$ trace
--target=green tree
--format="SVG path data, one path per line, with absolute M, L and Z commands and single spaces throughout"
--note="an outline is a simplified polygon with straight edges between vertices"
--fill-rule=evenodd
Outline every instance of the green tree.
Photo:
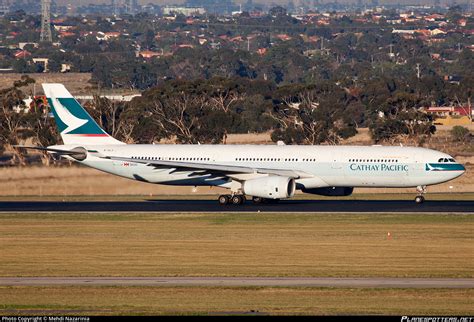
M 25 120 L 25 129 L 24 136 L 32 139 L 33 143 L 39 146 L 46 147 L 60 142 L 60 136 L 56 129 L 54 118 L 48 116 L 48 107 L 42 99 L 35 99 L 28 113 L 24 116 Z M 46 152 L 42 152 L 41 158 L 44 165 L 49 165 L 51 160 L 51 155 Z
M 0 90 L 0 151 L 9 150 L 13 152 L 14 160 L 22 164 L 24 163 L 24 159 L 17 149 L 12 147 L 19 144 L 21 140 L 28 137 L 28 132 L 24 130 L 28 128 L 26 108 L 23 102 L 25 95 L 21 89 L 35 81 L 27 76 L 23 76 L 20 81 L 15 81 L 11 87 Z
M 433 121 L 430 115 L 417 110 L 414 108 L 404 108 L 402 109 L 394 109 L 389 113 L 380 113 L 378 118 L 370 124 L 369 128 L 373 139 L 376 143 L 384 141 L 389 142 L 392 144 L 398 142 L 406 144 L 412 144 L 421 145 L 436 131 L 436 127 L 433 125 Z
M 272 140 L 275 141 L 281 140 L 288 144 L 317 144 L 326 143 L 337 144 L 341 139 L 350 137 L 356 134 L 356 124 L 350 117 L 346 117 L 344 112 L 345 104 L 347 98 L 343 90 L 329 83 L 320 83 L 320 84 L 308 86 L 298 85 L 291 85 L 280 88 L 276 93 L 278 103 L 271 114 L 277 124 L 276 130 L 272 133 Z
M 229 106 L 224 102 L 213 105 L 199 81 L 194 82 L 178 81 L 170 81 L 158 87 L 148 91 L 140 98 L 134 99 L 130 104 L 129 108 L 132 113 L 126 111 L 124 115 L 135 115 L 134 120 L 127 120 L 141 125 L 133 130 L 134 135 L 144 135 L 150 142 L 164 138 L 171 139 L 175 138 L 178 143 L 217 143 L 222 142 L 227 129 L 231 124 L 232 119 L 225 109 Z
M 461 126 L 454 126 L 450 132 L 451 132 L 451 135 L 454 141 L 462 142 L 464 143 L 468 141 L 471 135 L 469 129 L 465 127 Z

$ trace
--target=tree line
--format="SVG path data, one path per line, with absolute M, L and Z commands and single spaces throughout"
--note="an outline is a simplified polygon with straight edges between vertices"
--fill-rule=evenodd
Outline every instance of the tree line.
M 392 89 L 384 93 L 375 90 L 362 92 L 326 81 L 311 85 L 293 84 L 278 86 L 270 81 L 241 78 L 226 78 L 214 77 L 209 79 L 189 80 L 171 80 L 143 92 L 142 96 L 134 98 L 131 102 L 115 102 L 98 96 L 83 105 L 98 124 L 114 137 L 127 143 L 156 143 L 165 140 L 186 144 L 225 143 L 228 133 L 254 133 L 271 132 L 271 137 L 274 142 L 281 140 L 287 144 L 338 144 L 341 140 L 356 135 L 358 127 L 369 127 L 374 142 L 400 142 L 420 145 L 435 132 L 432 117 L 417 110 L 417 96 L 405 88 L 391 83 Z M 25 76 L 8 88 L 0 91 L 0 131 L 1 149 L 16 150 L 11 147 L 28 141 L 41 146 L 51 145 L 61 141 L 53 119 L 48 116 L 48 108 L 42 100 L 35 101 L 31 110 L 22 105 L 25 95 L 22 89 L 35 80 Z M 15 151 L 16 160 L 22 162 L 21 155 Z

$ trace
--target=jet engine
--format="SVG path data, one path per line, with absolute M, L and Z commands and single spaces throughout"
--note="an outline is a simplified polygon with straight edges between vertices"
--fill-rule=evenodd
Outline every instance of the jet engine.
M 296 186 L 295 181 L 293 178 L 277 176 L 267 176 L 269 177 L 260 178 L 249 180 L 244 182 L 242 186 L 243 193 L 250 196 L 272 199 L 280 199 L 289 198 L 293 196 L 295 192 Z
M 322 188 L 315 188 L 307 189 L 303 188 L 302 191 L 305 193 L 320 195 L 325 196 L 348 196 L 352 194 L 354 188 L 352 187 L 326 187 Z

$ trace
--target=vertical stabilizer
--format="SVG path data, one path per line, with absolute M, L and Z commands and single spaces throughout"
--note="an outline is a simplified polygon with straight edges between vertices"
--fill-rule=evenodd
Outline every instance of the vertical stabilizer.
M 97 145 L 124 144 L 107 134 L 92 118 L 70 93 L 63 84 L 42 84 L 46 96 L 64 144 Z

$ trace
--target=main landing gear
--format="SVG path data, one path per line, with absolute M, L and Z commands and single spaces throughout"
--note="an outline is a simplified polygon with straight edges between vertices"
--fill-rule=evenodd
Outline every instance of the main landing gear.
M 236 194 L 234 195 L 220 195 L 218 199 L 219 204 L 224 205 L 229 204 L 238 205 L 243 204 L 246 200 L 245 196 Z
M 243 195 L 239 194 L 235 194 L 233 195 L 221 195 L 218 197 L 218 201 L 220 205 L 225 205 L 229 204 L 236 205 L 240 205 L 246 202 L 246 197 Z M 252 199 L 253 203 L 257 204 L 268 203 L 276 203 L 280 200 L 278 199 L 268 199 L 260 197 L 252 197 Z
M 418 186 L 417 189 L 418 194 L 415 198 L 415 202 L 418 204 L 422 204 L 425 200 L 424 196 L 422 195 L 426 193 L 426 186 Z

